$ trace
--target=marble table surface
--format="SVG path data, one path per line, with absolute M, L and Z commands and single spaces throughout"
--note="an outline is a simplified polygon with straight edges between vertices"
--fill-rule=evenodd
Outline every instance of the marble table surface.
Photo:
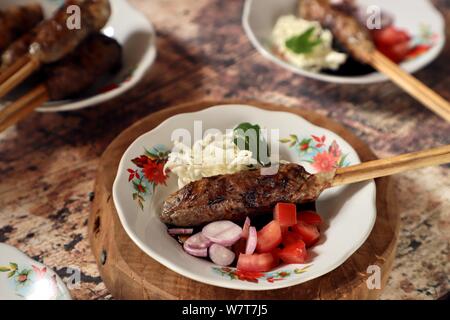
M 13 245 L 35 259 L 50 266 L 64 279 L 69 280 L 75 270 L 79 270 L 80 282 L 70 288 L 72 296 L 77 299 L 112 299 L 100 277 L 87 239 L 87 220 L 92 200 L 96 168 L 100 156 L 109 143 L 124 129 L 147 114 L 178 103 L 202 99 L 256 99 L 314 111 L 332 118 L 346 126 L 368 144 L 379 158 L 450 143 L 450 125 L 432 114 L 390 82 L 363 86 L 329 84 L 297 76 L 267 61 L 252 48 L 241 27 L 242 1 L 196 0 L 129 0 L 136 6 L 154 23 L 157 30 L 159 54 L 156 64 L 141 84 L 124 96 L 94 108 L 70 113 L 34 114 L 18 125 L 0 134 L 0 241 Z M 393 176 L 395 191 L 401 210 L 401 228 L 397 254 L 389 281 L 381 297 L 385 299 L 436 299 L 448 294 L 450 277 L 450 166 L 441 166 Z M 447 44 L 440 56 L 416 76 L 450 101 L 450 40 L 450 1 L 434 0 L 435 4 L 445 16 L 447 24 Z

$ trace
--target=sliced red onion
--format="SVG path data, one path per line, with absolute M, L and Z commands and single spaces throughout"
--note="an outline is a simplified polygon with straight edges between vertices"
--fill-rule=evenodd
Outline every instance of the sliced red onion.
M 204 236 L 201 232 L 191 236 L 185 241 L 184 245 L 187 246 L 192 249 L 206 249 L 212 244 L 210 240 Z
M 257 242 L 257 232 L 255 227 L 250 227 L 249 230 L 249 235 L 247 240 L 245 254 L 253 254 L 256 248 Z
M 249 217 L 247 216 L 244 223 L 243 228 L 243 229 L 241 237 L 247 239 L 248 237 L 249 231 L 250 225 L 251 227 L 251 222 Z
M 185 235 L 192 234 L 193 232 L 193 228 L 171 228 L 167 230 L 170 235 Z
M 209 249 L 209 256 L 212 261 L 213 262 L 218 265 L 223 266 L 228 266 L 233 263 L 233 262 L 235 258 L 235 253 L 223 246 L 218 244 L 212 244 Z
M 215 243 L 220 244 L 224 246 L 229 246 L 233 245 L 236 241 L 240 239 L 242 234 L 242 228 L 230 221 L 225 220 L 213 222 L 205 226 L 202 230 L 202 234 L 211 241 Z
M 184 250 L 189 254 L 193 256 L 200 257 L 207 257 L 208 255 L 208 248 L 203 248 L 197 249 L 199 248 L 193 248 L 187 245 L 186 246 L 186 241 L 183 246 Z

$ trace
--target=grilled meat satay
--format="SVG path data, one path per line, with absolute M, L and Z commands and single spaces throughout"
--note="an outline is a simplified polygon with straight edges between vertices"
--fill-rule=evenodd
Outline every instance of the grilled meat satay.
M 12 42 L 34 27 L 43 20 L 43 12 L 41 6 L 38 4 L 31 4 L 27 5 L 10 7 L 3 11 L 0 11 L 0 52 L 4 51 Z
M 308 174 L 304 168 L 296 164 L 281 164 L 276 175 L 261 175 L 260 170 L 243 171 L 234 174 L 214 176 L 192 182 L 168 197 L 165 202 L 159 219 L 165 223 L 177 226 L 198 226 L 213 221 L 222 220 L 243 221 L 246 216 L 269 212 L 278 202 L 302 203 L 314 201 L 325 188 L 329 187 L 334 174 L 319 176 Z
M 62 58 L 73 50 L 90 34 L 98 31 L 105 26 L 111 14 L 111 8 L 108 0 L 67 0 L 63 6 L 57 10 L 53 17 L 39 25 L 36 30 L 36 36 L 30 47 L 30 53 L 42 63 L 46 64 L 55 62 Z M 67 13 L 67 8 L 73 5 L 79 6 L 81 14 L 81 29 L 68 29 L 67 22 L 71 14 Z
M 80 93 L 94 84 L 103 76 L 110 72 L 114 71 L 121 66 L 121 62 L 122 52 L 120 44 L 115 40 L 107 37 L 101 34 L 93 34 L 78 46 L 72 53 L 56 63 L 45 66 L 43 72 L 46 76 L 45 82 L 31 90 L 19 99 L 2 110 L 0 117 L 0 132 L 13 125 L 26 117 L 36 109 L 49 100 L 58 100 L 72 97 Z
M 10 66 L 21 57 L 29 53 L 40 63 L 46 64 L 55 62 L 69 53 L 83 41 L 89 34 L 99 31 L 107 22 L 111 13 L 110 5 L 108 0 L 66 0 L 63 6 L 56 11 L 52 18 L 43 22 L 30 32 L 14 42 L 2 55 L 2 70 Z M 81 29 L 68 29 L 67 24 L 68 17 L 67 8 L 72 5 L 76 5 L 80 7 L 81 17 Z
M 333 34 L 343 47 L 344 46 L 353 57 L 361 62 L 366 63 L 370 60 L 368 53 L 371 53 L 375 49 L 370 35 L 366 28 L 363 27 L 352 15 L 338 9 L 330 4 L 329 0 L 299 0 L 299 16 L 304 19 L 317 21 L 324 27 L 330 29 Z
M 120 45 L 117 41 L 102 34 L 98 33 L 90 36 L 71 53 L 63 59 L 53 64 L 48 65 L 42 70 L 46 76 L 45 84 L 50 100 L 60 100 L 72 97 L 90 87 L 101 77 L 110 72 L 114 72 L 120 68 L 122 60 L 122 49 Z

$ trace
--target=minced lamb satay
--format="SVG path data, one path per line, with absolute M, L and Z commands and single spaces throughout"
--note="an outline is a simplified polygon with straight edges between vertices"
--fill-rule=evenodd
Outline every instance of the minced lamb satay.
M 353 57 L 361 62 L 366 63 L 370 60 L 370 53 L 375 49 L 370 35 L 366 28 L 359 23 L 355 17 L 331 5 L 329 0 L 301 0 L 299 3 L 299 16 L 304 19 L 317 21 L 325 28 L 330 29 L 333 35 L 338 41 Z

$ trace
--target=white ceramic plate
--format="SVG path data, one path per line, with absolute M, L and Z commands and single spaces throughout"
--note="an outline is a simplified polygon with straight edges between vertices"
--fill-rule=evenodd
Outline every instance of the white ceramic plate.
M 56 101 L 48 103 L 37 110 L 43 112 L 50 112 L 67 111 L 80 109 L 98 104 L 119 96 L 134 86 L 139 82 L 155 61 L 156 55 L 156 35 L 153 26 L 143 14 L 133 7 L 125 0 L 110 0 L 112 8 L 112 15 L 108 23 L 103 30 L 103 33 L 116 39 L 123 47 L 123 65 L 121 70 L 99 87 L 95 87 L 82 98 L 73 100 Z M 64 1 L 62 0 L 2 0 L 0 3 L 0 9 L 13 5 L 28 3 L 32 2 L 41 4 L 45 10 L 46 17 L 51 16 L 52 12 L 60 6 Z M 10 99 L 16 98 L 11 95 Z M 21 92 L 27 89 L 24 87 Z
M 0 243 L 0 300 L 71 300 L 69 292 L 64 283 L 54 271 L 44 265 L 33 260 L 15 248 L 6 244 Z
M 376 219 L 375 184 L 371 182 L 344 187 L 329 189 L 322 194 L 316 204 L 325 221 L 320 243 L 312 249 L 311 257 L 306 264 L 280 266 L 271 272 L 258 274 L 238 274 L 234 268 L 221 268 L 206 260 L 193 257 L 184 252 L 180 244 L 173 238 L 168 235 L 166 227 L 158 218 L 164 199 L 171 193 L 177 190 L 177 179 L 172 173 L 165 184 L 153 184 L 151 180 L 163 181 L 161 174 L 154 175 L 156 171 L 146 170 L 153 175 L 147 177 L 144 170 L 131 161 L 146 154 L 146 150 L 156 158 L 164 159 L 166 152 L 172 148 L 171 134 L 177 129 L 186 129 L 194 138 L 194 121 L 202 121 L 203 131 L 194 140 L 201 138 L 205 130 L 214 128 L 224 132 L 243 122 L 249 122 L 268 129 L 279 129 L 280 139 L 289 139 L 280 145 L 280 159 L 302 164 L 310 172 L 326 169 L 331 151 L 334 155 L 330 165 L 338 164 L 342 166 L 359 163 L 358 155 L 350 145 L 335 133 L 313 125 L 302 118 L 291 113 L 267 111 L 244 105 L 221 105 L 198 112 L 182 114 L 169 118 L 154 129 L 136 139 L 126 151 L 121 160 L 113 187 L 113 197 L 121 222 L 131 239 L 147 254 L 165 266 L 182 275 L 201 282 L 221 287 L 244 290 L 266 290 L 286 287 L 299 284 L 318 277 L 338 267 L 364 243 L 370 233 Z M 151 161 L 147 165 L 155 163 Z
M 277 64 L 297 74 L 323 81 L 337 83 L 364 84 L 385 81 L 387 77 L 377 72 L 362 76 L 339 76 L 310 72 L 295 66 L 275 56 L 270 48 L 270 39 L 272 30 L 278 17 L 288 14 L 297 15 L 298 0 L 246 0 L 243 15 L 243 25 L 246 33 L 254 47 L 265 57 Z M 429 0 L 357 0 L 358 4 L 365 6 L 375 5 L 394 15 L 394 22 L 395 26 L 405 30 L 416 39 L 412 40 L 418 42 L 423 41 L 420 36 L 422 28 L 427 28 L 433 43 L 432 47 L 426 52 L 415 58 L 402 63 L 401 67 L 410 73 L 416 72 L 434 60 L 440 54 L 445 42 L 445 23 L 443 17 L 434 7 Z

